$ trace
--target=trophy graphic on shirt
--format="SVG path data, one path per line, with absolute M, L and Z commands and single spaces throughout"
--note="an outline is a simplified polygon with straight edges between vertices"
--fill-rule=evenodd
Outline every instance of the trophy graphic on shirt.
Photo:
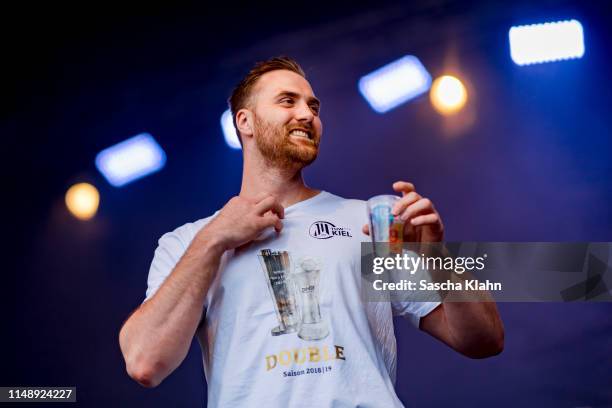
M 329 332 L 328 326 L 321 316 L 319 301 L 320 273 L 322 266 L 320 261 L 314 258 L 305 257 L 298 260 L 294 267 L 292 275 L 299 300 L 301 319 L 298 334 L 299 337 L 305 340 L 319 340 L 328 336 Z
M 292 262 L 287 251 L 273 251 L 269 249 L 263 249 L 258 257 L 265 274 L 268 288 L 273 301 L 279 325 L 270 331 L 273 336 L 291 333 L 298 331 L 298 336 L 305 340 L 319 340 L 325 338 L 329 333 L 327 324 L 321 317 L 319 302 L 319 291 L 321 263 L 313 258 L 300 258 L 297 263 Z
M 266 276 L 266 282 L 273 301 L 279 325 L 271 330 L 272 335 L 275 336 L 294 332 L 298 329 L 299 319 L 295 297 L 293 284 L 291 280 L 291 268 L 288 251 L 272 251 L 269 249 L 263 249 L 258 257 Z

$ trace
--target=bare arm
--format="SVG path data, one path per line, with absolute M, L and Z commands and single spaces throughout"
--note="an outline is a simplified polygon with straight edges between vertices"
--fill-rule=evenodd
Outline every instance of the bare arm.
M 496 355 L 502 352 L 504 347 L 504 328 L 495 303 L 491 302 L 445 302 L 420 320 L 420 329 L 435 337 L 462 354 L 471 358 L 484 358 Z
M 120 347 L 126 364 L 126 370 L 132 378 L 145 387 L 155 387 L 181 364 L 187 354 L 191 342 L 202 316 L 206 295 L 218 271 L 221 257 L 226 250 L 238 247 L 253 240 L 266 228 L 274 227 L 278 233 L 282 228 L 283 209 L 274 197 L 264 194 L 251 200 L 240 197 L 234 197 L 227 203 L 215 219 L 198 233 L 172 271 L 153 297 L 141 305 L 127 320 L 120 331 L 119 338 Z
M 217 271 L 223 250 L 219 243 L 211 239 L 196 237 L 172 272 L 152 298 L 140 306 L 125 323 L 120 332 L 120 347 L 125 359 L 127 372 L 132 378 L 145 387 L 155 387 L 168 375 L 177 368 L 187 355 L 191 342 L 202 316 L 205 297 Z
M 442 296 L 444 300 L 442 304 L 420 320 L 420 329 L 440 340 L 455 350 L 470 358 L 484 358 L 500 354 L 504 347 L 504 327 L 496 305 L 490 293 L 486 290 L 473 290 L 461 289 L 447 292 Z M 439 270 L 434 268 L 428 271 L 432 281 L 442 282 L 449 281 L 461 284 L 463 289 L 466 281 L 475 278 L 468 270 L 460 274 L 453 271 Z M 442 247 L 440 252 L 446 257 L 452 256 L 446 248 Z

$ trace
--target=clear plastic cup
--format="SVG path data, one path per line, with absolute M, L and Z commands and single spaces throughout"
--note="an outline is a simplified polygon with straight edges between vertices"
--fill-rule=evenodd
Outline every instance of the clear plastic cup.
M 392 211 L 393 206 L 400 198 L 394 195 L 379 195 L 371 198 L 367 201 L 367 208 L 370 231 L 370 236 L 372 241 L 374 254 L 382 257 L 387 256 L 391 253 L 402 253 L 403 233 L 404 224 L 399 217 L 393 216 Z

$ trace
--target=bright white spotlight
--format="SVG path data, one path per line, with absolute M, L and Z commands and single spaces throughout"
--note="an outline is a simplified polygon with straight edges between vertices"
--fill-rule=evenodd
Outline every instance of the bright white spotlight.
M 241 149 L 241 145 L 233 123 L 233 118 L 230 108 L 222 114 L 221 119 L 221 125 L 225 140 L 228 146 L 233 149 Z
M 165 165 L 166 159 L 166 154 L 149 133 L 142 133 L 104 150 L 97 155 L 95 161 L 96 166 L 110 184 L 116 187 L 122 186 L 159 170 Z
M 428 91 L 431 84 L 431 76 L 416 56 L 405 56 L 384 66 L 361 78 L 358 83 L 359 91 L 368 102 L 374 110 L 380 113 L 384 113 Z
M 580 58 L 584 55 L 585 49 L 583 35 L 583 28 L 580 22 L 576 20 L 570 20 L 551 23 L 538 24 L 512 27 L 509 31 L 509 36 L 511 57 L 514 62 L 519 65 L 525 65 L 570 59 Z

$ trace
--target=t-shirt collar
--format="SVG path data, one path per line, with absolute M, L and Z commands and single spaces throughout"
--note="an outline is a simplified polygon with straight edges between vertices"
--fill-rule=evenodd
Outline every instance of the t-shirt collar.
M 329 193 L 325 191 L 321 190 L 318 194 L 314 196 L 304 200 L 300 201 L 289 206 L 285 208 L 285 213 L 290 212 L 292 212 L 304 207 L 305 206 L 311 205 L 323 199 L 327 196 L 329 195 Z

